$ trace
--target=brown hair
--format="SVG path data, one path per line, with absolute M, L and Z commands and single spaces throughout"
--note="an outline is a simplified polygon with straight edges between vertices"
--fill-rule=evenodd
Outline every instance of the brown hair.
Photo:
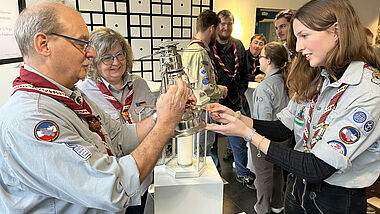
M 315 93 L 319 90 L 319 86 L 322 84 L 321 67 L 312 68 L 304 56 L 300 53 L 296 53 L 296 44 L 297 40 L 294 34 L 293 23 L 295 19 L 299 20 L 306 27 L 315 31 L 325 31 L 337 22 L 338 24 L 338 43 L 327 53 L 324 66 L 329 74 L 337 81 L 336 74 L 332 71 L 336 71 L 353 61 L 362 61 L 380 69 L 380 58 L 373 49 L 368 45 L 365 33 L 358 17 L 349 0 L 312 0 L 307 3 L 297 10 L 291 20 L 290 29 L 287 40 L 287 44 L 290 51 L 296 56 L 291 64 L 287 81 L 290 96 L 295 96 L 295 101 L 300 102 L 310 100 Z
M 293 15 L 295 11 L 291 9 L 287 10 L 285 10 L 281 11 L 276 14 L 274 22 L 278 20 L 279 19 L 284 18 L 288 21 L 286 22 L 290 22 Z
M 267 41 L 266 40 L 265 36 L 262 34 L 255 34 L 255 35 L 251 37 L 250 42 L 251 42 L 255 39 L 257 39 L 263 41 L 264 41 L 264 43 L 265 45 Z
M 230 17 L 232 18 L 232 22 L 234 22 L 234 17 L 232 13 L 228 10 L 225 9 L 220 11 L 217 13 L 217 16 L 220 18 L 226 18 Z
M 209 27 L 213 25 L 213 26 L 217 27 L 220 22 L 220 18 L 216 15 L 216 13 L 208 9 L 203 11 L 198 15 L 197 20 L 196 31 L 198 32 L 202 32 L 206 31 Z

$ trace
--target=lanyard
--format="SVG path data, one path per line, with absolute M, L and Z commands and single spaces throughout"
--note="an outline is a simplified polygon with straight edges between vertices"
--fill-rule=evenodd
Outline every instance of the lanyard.
M 15 79 L 13 83 L 14 92 L 17 91 L 28 91 L 37 93 L 45 95 L 62 102 L 68 107 L 72 110 L 78 115 L 85 118 L 89 125 L 89 129 L 94 132 L 95 132 L 100 136 L 108 154 L 108 155 L 113 156 L 113 154 L 106 142 L 104 135 L 101 131 L 101 124 L 99 116 L 94 116 L 90 107 L 83 98 L 80 103 L 75 102 L 61 90 L 58 87 L 39 75 L 29 71 L 21 67 L 20 72 L 20 76 Z
M 239 66 L 237 51 L 235 42 L 233 42 L 233 49 L 235 65 L 234 68 L 234 72 L 233 74 L 228 70 L 218 54 L 217 55 L 216 45 L 215 45 L 212 47 L 215 57 L 224 71 L 228 74 L 228 76 L 233 78 L 234 79 L 237 73 L 237 70 Z
M 134 122 L 131 117 L 131 115 L 128 111 L 131 105 L 133 98 L 134 92 L 133 85 L 128 86 L 129 90 L 129 92 L 125 100 L 125 102 L 123 106 L 122 105 L 112 94 L 107 88 L 103 82 L 99 79 L 96 83 L 97 86 L 103 95 L 105 99 L 109 101 L 114 107 L 120 111 L 123 117 L 128 124 L 130 124 L 134 123 Z
M 316 93 L 313 97 L 311 101 L 308 118 L 303 135 L 303 147 L 305 152 L 308 153 L 321 138 L 324 132 L 327 128 L 328 126 L 329 125 L 325 123 L 326 117 L 330 114 L 332 110 L 336 108 L 337 102 L 345 90 L 347 89 L 348 85 L 344 84 L 342 84 L 334 96 L 330 101 L 319 120 L 314 134 L 312 138 L 310 148 L 308 147 L 307 142 L 309 135 L 311 119 L 312 112 L 316 102 L 317 102 L 318 93 Z M 323 130 L 318 137 L 318 135 L 321 130 L 322 128 Z

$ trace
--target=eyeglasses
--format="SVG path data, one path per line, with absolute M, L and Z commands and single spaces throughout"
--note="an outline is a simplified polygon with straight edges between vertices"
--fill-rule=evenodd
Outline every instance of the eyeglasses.
M 119 61 L 120 62 L 124 61 L 126 58 L 126 50 L 122 50 L 120 51 L 116 54 L 113 56 L 110 55 L 101 57 L 100 60 L 106 65 L 111 65 L 116 57 Z
M 267 57 L 263 55 L 259 55 L 259 59 L 261 58 L 265 58 Z
M 81 49 L 84 53 L 87 53 L 88 49 L 89 48 L 91 44 L 90 45 L 90 41 L 86 41 L 75 38 L 60 34 L 54 33 L 50 33 L 53 35 L 65 38 L 66 39 L 72 40 L 78 42 L 83 43 Z M 72 43 L 75 47 L 77 47 L 76 45 Z

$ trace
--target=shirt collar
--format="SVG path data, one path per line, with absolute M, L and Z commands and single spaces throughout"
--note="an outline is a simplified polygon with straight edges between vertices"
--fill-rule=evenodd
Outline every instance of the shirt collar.
M 272 70 L 267 74 L 265 75 L 264 79 L 267 79 L 268 78 L 280 70 L 279 68 L 276 68 Z
M 122 86 L 119 90 L 125 90 L 123 89 L 127 86 L 130 86 L 132 83 L 132 79 L 130 75 L 128 74 L 126 74 L 123 79 L 124 84 Z M 101 79 L 104 84 L 107 88 L 108 90 L 117 91 L 119 91 L 114 87 L 102 77 L 100 76 Z
M 338 81 L 331 84 L 333 86 L 338 87 L 344 83 L 348 85 L 355 85 L 359 84 L 362 78 L 363 72 L 364 62 L 358 61 L 355 61 L 351 62 L 345 71 L 342 76 Z M 321 75 L 328 78 L 330 76 L 325 69 L 323 69 Z
M 50 82 L 57 86 L 58 88 L 64 92 L 67 96 L 71 97 L 75 90 L 76 90 L 80 91 L 76 88 L 76 86 L 73 87 L 73 90 L 67 88 L 61 85 L 55 81 L 44 75 L 33 68 L 29 66 L 26 64 L 24 64 L 24 68 L 27 70 L 37 74 L 48 80 Z

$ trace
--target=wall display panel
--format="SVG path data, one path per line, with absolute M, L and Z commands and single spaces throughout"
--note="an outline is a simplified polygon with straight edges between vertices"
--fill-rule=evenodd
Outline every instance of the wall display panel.
M 192 36 L 196 34 L 195 29 L 196 18 L 201 11 L 213 8 L 213 0 L 76 0 L 76 7 L 81 13 L 86 22 L 90 31 L 102 26 L 110 27 L 123 35 L 131 45 L 133 53 L 135 59 L 146 56 L 148 56 L 133 64 L 132 72 L 142 77 L 147 80 L 156 81 L 161 81 L 159 61 L 159 55 L 152 55 L 159 50 L 159 44 L 165 41 L 175 41 L 179 42 L 178 49 L 180 50 L 184 49 Z

